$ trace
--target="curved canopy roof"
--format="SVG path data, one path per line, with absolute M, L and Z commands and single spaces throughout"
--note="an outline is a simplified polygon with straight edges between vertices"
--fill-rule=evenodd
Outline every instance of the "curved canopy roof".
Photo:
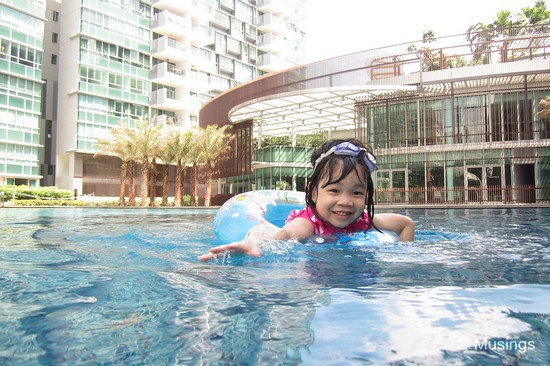
M 355 102 L 366 102 L 417 94 L 417 86 L 383 85 L 362 85 L 357 86 L 332 87 L 302 90 L 272 95 L 243 103 L 232 108 L 229 113 L 229 118 L 232 123 L 237 123 L 249 120 L 254 120 L 254 135 L 281 136 L 291 134 L 306 134 L 322 130 L 332 130 L 349 129 L 354 126 Z

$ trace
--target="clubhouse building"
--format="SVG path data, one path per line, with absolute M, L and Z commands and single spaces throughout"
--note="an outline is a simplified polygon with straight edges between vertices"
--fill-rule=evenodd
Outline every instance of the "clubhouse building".
M 465 35 L 444 38 L 432 43 L 406 44 L 341 56 L 269 74 L 229 90 L 206 103 L 199 113 L 200 126 L 232 124 L 236 136 L 231 157 L 220 166 L 218 190 L 221 195 L 232 195 L 252 189 L 282 189 L 303 190 L 311 173 L 310 157 L 313 147 L 299 146 L 300 136 L 321 134 L 326 138 L 356 138 L 372 146 L 378 163 L 375 179 L 377 204 L 384 204 L 526 204 L 550 202 L 550 117 L 543 117 L 541 100 L 550 95 L 550 25 L 495 31 L 481 43 L 468 42 Z M 265 145 L 265 138 L 279 137 L 289 142 L 283 146 Z

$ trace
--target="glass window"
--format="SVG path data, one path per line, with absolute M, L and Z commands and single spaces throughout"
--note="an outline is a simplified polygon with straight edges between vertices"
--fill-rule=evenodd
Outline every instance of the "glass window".
M 390 116 L 390 121 L 391 147 L 404 147 L 406 144 L 406 123 L 405 104 L 397 104 L 395 105 L 391 105 L 389 110 Z
M 381 148 L 389 148 L 388 143 L 388 130 L 386 124 L 386 110 L 385 106 L 376 106 L 368 109 L 367 126 L 369 133 L 369 137 L 368 141 L 372 141 L 372 145 L 375 150 Z
M 467 143 L 476 142 L 484 142 L 486 137 L 486 130 L 487 120 L 486 115 L 485 102 L 482 96 L 472 96 L 470 97 L 462 97 L 456 99 L 456 119 L 457 129 L 456 133 L 457 137 L 457 142 Z

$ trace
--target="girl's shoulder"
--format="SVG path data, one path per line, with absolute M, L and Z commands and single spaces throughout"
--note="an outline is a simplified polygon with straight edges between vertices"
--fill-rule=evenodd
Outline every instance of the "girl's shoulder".
M 298 217 L 304 218 L 309 220 L 311 217 L 311 216 L 308 209 L 299 209 L 295 210 L 292 210 L 289 215 L 286 221 L 286 223 L 287 223 Z

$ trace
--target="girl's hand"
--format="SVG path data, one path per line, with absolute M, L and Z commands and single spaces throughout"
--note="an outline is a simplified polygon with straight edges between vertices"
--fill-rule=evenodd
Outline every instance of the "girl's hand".
M 262 253 L 258 245 L 251 243 L 247 241 L 242 241 L 229 244 L 217 246 L 218 247 L 211 248 L 209 253 L 200 256 L 197 258 L 201 261 L 206 261 L 217 258 L 217 255 L 222 254 L 228 251 L 233 251 L 239 253 L 248 255 L 254 257 L 261 257 Z
M 259 257 L 262 255 L 261 244 L 265 248 L 275 241 L 282 240 L 284 241 L 292 239 L 298 240 L 309 237 L 313 234 L 313 227 L 309 222 L 302 218 L 297 218 L 286 224 L 281 230 L 272 225 L 267 225 L 261 224 L 251 228 L 245 237 L 242 241 L 225 245 L 221 245 L 210 249 L 210 253 L 205 254 L 197 257 L 201 261 L 207 261 L 216 258 L 217 255 L 222 254 L 228 251 L 233 251 L 241 254 L 245 254 L 254 257 Z
M 404 242 L 413 241 L 415 232 L 415 225 L 413 220 L 409 217 L 404 215 L 392 213 L 380 213 L 374 215 L 374 225 L 379 229 L 383 229 L 392 231 L 396 233 L 399 237 L 400 241 Z

